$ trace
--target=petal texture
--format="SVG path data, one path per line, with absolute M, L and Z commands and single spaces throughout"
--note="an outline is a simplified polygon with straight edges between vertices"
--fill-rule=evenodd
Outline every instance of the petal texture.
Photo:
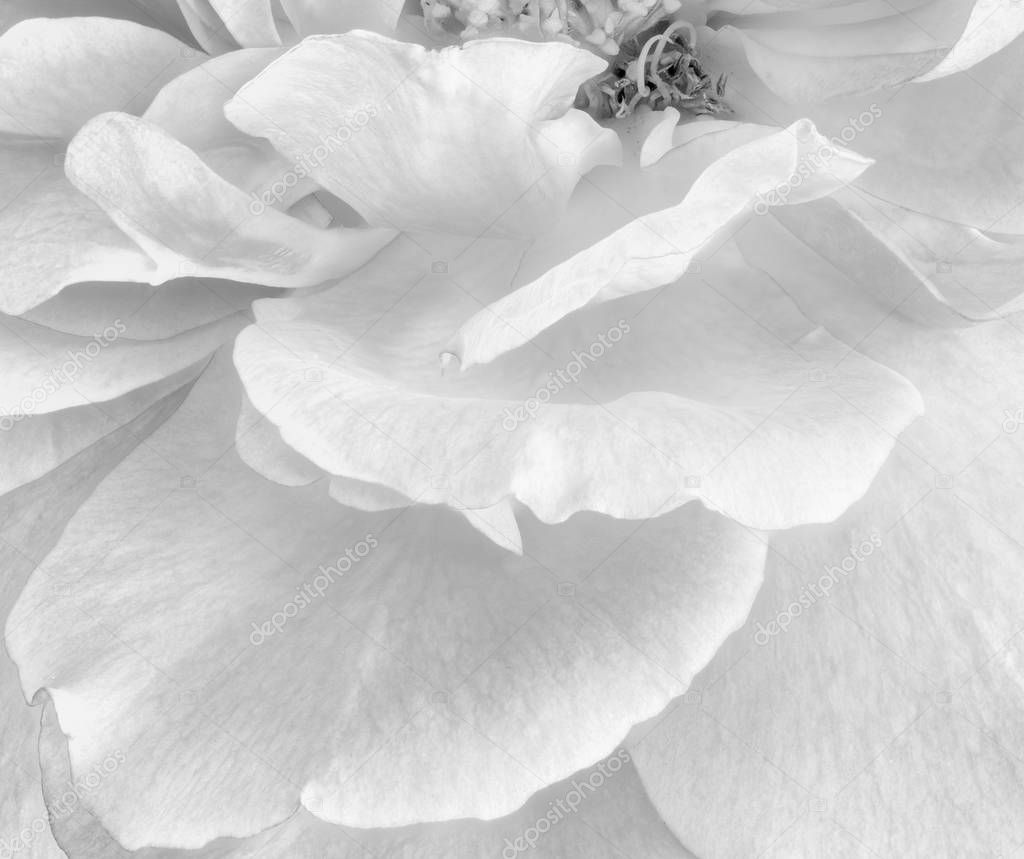
M 4 574 L 0 586 L 0 608 L 5 619 L 33 569 L 57 541 L 69 518 L 107 472 L 180 404 L 183 393 L 168 396 L 118 430 L 91 440 L 89 446 L 44 478 L 0 497 L 0 561 Z M 47 807 L 43 804 L 38 758 L 35 749 L 39 728 L 39 710 L 29 707 L 22 696 L 15 666 L 9 660 L 5 646 L 0 654 L 0 732 L 5 740 L 0 748 L 0 762 L 5 776 L 0 780 L 0 831 L 5 854 L 38 859 L 65 859 L 50 831 Z
M 58 149 L 26 144 L 0 146 L 0 172 L 3 178 L 3 189 L 0 194 L 4 204 L 0 211 L 0 250 L 5 262 L 4 281 L 0 289 L 0 310 L 6 313 L 20 314 L 56 295 L 65 286 L 82 281 L 116 279 L 148 281 L 155 268 L 153 261 L 112 222 L 102 210 L 66 180 L 63 170 L 63 152 Z
M 1020 379 L 1024 342 L 1013 318 L 959 331 L 934 331 L 889 311 L 877 317 L 866 306 L 863 314 L 848 309 L 843 337 L 915 381 L 925 399 L 927 414 L 910 429 L 867 497 L 832 527 L 800 529 L 774 539 L 766 584 L 743 631 L 731 639 L 702 677 L 696 694 L 657 722 L 637 730 L 630 745 L 654 802 L 681 839 L 701 856 L 895 855 L 917 857 L 1011 853 L 1024 837 L 1020 822 L 1020 632 L 1024 619 L 1018 572 L 1024 553 L 1024 537 L 1016 513 L 1022 485 Z M 823 312 L 836 293 L 797 256 L 792 272 L 808 271 L 806 284 L 791 275 L 787 284 L 812 313 Z M 752 823 L 750 827 L 728 826 L 724 808 Z M 923 289 L 901 299 L 908 304 L 929 299 Z
M 697 274 L 671 285 L 656 300 L 640 295 L 578 315 L 530 347 L 468 374 L 440 373 L 437 360 L 449 332 L 503 286 L 519 255 L 514 245 L 480 242 L 461 254 L 435 241 L 434 256 L 453 260 L 438 274 L 419 237 L 402 238 L 356 275 L 313 297 L 257 303 L 258 323 L 236 340 L 235 360 L 251 401 L 280 428 L 284 441 L 329 473 L 383 485 L 419 501 L 481 510 L 514 495 L 545 522 L 559 522 L 584 509 L 624 518 L 644 518 L 695 498 L 752 527 L 774 528 L 835 517 L 864 490 L 900 430 L 920 409 L 919 397 L 902 378 L 858 355 L 809 323 L 767 277 L 758 276 L 736 252 L 721 253 Z M 760 323 L 754 313 L 776 318 L 774 329 Z
M 789 128 L 734 149 L 703 172 L 678 205 L 641 217 L 482 311 L 462 327 L 447 348 L 458 358 L 463 370 L 491 359 L 535 337 L 539 332 L 580 307 L 663 286 L 680 278 L 696 255 L 735 220 L 756 207 L 805 202 L 831 193 L 863 172 L 872 163 L 848 151 L 832 147 L 808 122 L 797 122 Z
M 70 744 L 71 771 L 82 774 L 113 749 L 123 749 L 125 762 L 82 802 L 130 850 L 151 843 L 196 848 L 219 835 L 245 836 L 290 817 L 298 801 L 320 818 L 362 827 L 510 813 L 537 790 L 609 754 L 631 724 L 656 712 L 710 656 L 720 639 L 739 623 L 760 580 L 764 543 L 695 504 L 639 527 L 590 515 L 558 529 L 524 521 L 524 559 L 498 548 L 454 514 L 418 507 L 395 514 L 358 514 L 324 498 L 322 486 L 286 490 L 260 478 L 231 452 L 239 393 L 225 389 L 231 364 L 204 375 L 172 422 L 118 469 L 82 509 L 33 579 L 8 625 L 8 639 L 28 692 L 46 687 Z M 301 611 L 282 607 L 310 587 Z M 65 583 L 65 599 L 53 600 L 52 579 Z
M 193 153 L 156 126 L 125 114 L 109 114 L 96 117 L 77 135 L 69 148 L 66 169 L 72 182 L 106 211 L 112 220 L 152 256 L 158 268 L 150 283 L 190 275 L 212 276 L 277 286 L 311 286 L 358 268 L 395 235 L 389 230 L 322 230 L 253 202 L 238 188 L 218 176 Z
M 69 139 L 91 117 L 110 110 L 141 113 L 164 84 L 201 61 L 198 53 L 166 33 L 127 21 L 95 17 L 75 17 L 54 19 L 40 18 L 21 22 L 0 35 L 0 131 L 23 136 Z
M 617 137 L 571 106 L 578 86 L 606 65 L 592 53 L 563 44 L 538 44 L 509 39 L 489 39 L 435 52 L 366 32 L 307 39 L 245 86 L 226 108 L 228 118 L 247 133 L 268 138 L 287 158 L 307 158 L 316 181 L 357 209 L 372 225 L 478 234 L 535 234 L 559 215 L 579 176 L 592 166 L 618 157 Z

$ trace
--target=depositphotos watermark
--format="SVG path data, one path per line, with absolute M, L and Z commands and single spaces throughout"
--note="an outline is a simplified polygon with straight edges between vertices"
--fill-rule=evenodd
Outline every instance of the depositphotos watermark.
M 92 767 L 89 772 L 68 783 L 58 799 L 49 806 L 50 817 L 55 821 L 71 815 L 78 807 L 83 797 L 97 789 L 104 779 L 117 770 L 126 760 L 124 753 L 117 750 Z M 22 851 L 27 850 L 38 837 L 49 829 L 47 817 L 36 817 L 11 839 L 0 837 L 0 859 L 9 859 Z
M 845 578 L 856 569 L 857 565 L 874 553 L 882 544 L 881 536 L 877 532 L 871 534 L 869 538 L 862 540 L 857 547 L 850 547 L 848 555 L 842 559 L 838 565 L 826 566 L 826 572 L 820 576 L 817 582 L 806 584 L 801 590 L 797 598 L 781 611 L 766 626 L 759 621 L 753 637 L 757 646 L 764 646 L 774 636 L 787 631 L 794 618 L 799 617 L 805 610 L 810 608 L 820 600 L 828 597 L 831 590 L 841 577 Z
M 505 838 L 505 845 L 502 851 L 502 859 L 512 859 L 519 854 L 536 847 L 542 836 L 571 814 L 576 813 L 586 797 L 600 789 L 609 778 L 619 772 L 625 764 L 631 761 L 630 754 L 621 748 L 616 754 L 598 763 L 589 776 L 579 781 L 573 779 L 569 790 L 560 798 L 550 801 L 548 811 L 514 839 Z
M 571 354 L 572 358 L 563 368 L 548 372 L 549 380 L 522 403 L 514 408 L 506 407 L 503 413 L 502 428 L 509 432 L 515 430 L 517 426 L 533 418 L 551 398 L 569 386 L 578 382 L 589 362 L 595 363 L 617 344 L 632 329 L 627 321 L 620 319 L 616 324 L 603 333 L 583 351 L 572 350 Z
M 861 112 L 856 118 L 848 117 L 846 125 L 835 135 L 799 161 L 795 170 L 787 181 L 765 193 L 758 193 L 753 209 L 756 215 L 765 215 L 772 206 L 784 205 L 791 194 L 835 157 L 842 146 L 851 142 L 855 137 L 873 124 L 883 113 L 876 103 L 872 103 L 867 110 Z
M 329 155 L 341 147 L 378 115 L 377 107 L 373 105 L 365 105 L 346 117 L 333 133 L 322 138 L 313 149 L 300 155 L 291 165 L 289 170 L 260 194 L 252 192 L 249 207 L 251 215 L 258 216 L 284 200 L 290 190 L 302 180 L 310 177 L 325 164 Z
M 253 622 L 249 640 L 252 645 L 259 646 L 269 637 L 282 631 L 288 620 L 296 616 L 324 594 L 337 578 L 342 578 L 353 566 L 366 557 L 380 544 L 374 534 L 367 534 L 365 538 L 346 550 L 331 566 L 320 565 L 317 574 L 310 583 L 304 583 L 296 589 L 295 597 L 287 602 L 267 620 L 260 624 Z
M 0 408 L 0 432 L 10 431 L 16 423 L 31 415 L 52 395 L 65 385 L 73 383 L 75 378 L 85 365 L 96 358 L 103 350 L 126 332 L 127 327 L 120 319 L 116 319 L 99 334 L 94 335 L 91 341 L 81 349 L 67 350 L 65 360 L 46 374 L 38 385 L 18 403 L 15 411 L 9 414 Z

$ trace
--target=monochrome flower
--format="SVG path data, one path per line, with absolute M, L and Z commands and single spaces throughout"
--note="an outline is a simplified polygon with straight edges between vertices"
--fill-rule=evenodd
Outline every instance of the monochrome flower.
M 1019 400 L 1024 120 L 1016 87 L 1024 16 L 1013 3 L 936 0 L 899 13 L 873 6 L 542 0 L 432 0 L 415 9 L 364 0 L 193 0 L 89 3 L 12 4 L 0 38 L 4 390 L 0 410 L 8 665 L 2 762 L 16 777 L 0 789 L 0 855 L 203 855 L 652 856 L 840 855 L 858 841 L 881 854 L 959 855 L 1019 836 L 985 797 L 1012 788 L 1020 741 L 1016 663 L 1019 439 L 1003 427 Z M 974 810 L 954 833 L 944 817 L 963 804 Z

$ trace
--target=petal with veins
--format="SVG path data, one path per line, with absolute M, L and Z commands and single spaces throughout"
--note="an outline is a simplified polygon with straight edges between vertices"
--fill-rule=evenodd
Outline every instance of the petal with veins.
M 1024 32 L 1024 9 L 1014 0 L 977 0 L 961 36 L 950 52 L 934 67 L 915 80 L 922 82 L 965 71 L 1008 45 Z
M 272 61 L 284 53 L 283 49 L 271 48 L 255 48 L 235 51 L 209 60 L 177 77 L 158 92 L 143 115 L 144 119 L 161 127 L 180 143 L 198 152 L 218 146 L 237 142 L 244 137 L 224 116 L 224 106 L 244 84 L 253 78 Z
M 268 479 L 285 486 L 303 486 L 308 485 L 323 477 L 325 473 L 288 446 L 284 444 L 276 427 L 252 406 L 251 402 L 243 395 L 236 434 L 236 450 L 241 460 Z
M 891 291 L 900 283 L 910 290 L 921 284 L 949 313 L 931 307 L 925 321 L 945 326 L 964 325 L 1012 313 L 1024 307 L 1024 236 L 988 234 L 973 228 L 923 215 L 894 205 L 858 189 L 850 189 L 809 207 L 777 212 L 776 219 L 864 288 Z M 762 247 L 761 264 L 774 269 L 789 263 L 767 246 Z
M 161 341 L 136 341 L 122 338 L 128 327 L 120 320 L 112 320 L 105 329 L 88 338 L 67 335 L 11 317 L 0 317 L 0 354 L 6 369 L 0 389 L 0 407 L 5 415 L 43 415 L 64 409 L 112 400 L 129 392 L 173 375 L 203 359 L 232 338 L 245 322 L 240 313 Z
M 6 0 L 0 12 L 0 31 L 4 31 L 21 21 L 34 18 L 63 18 L 87 16 L 112 18 L 131 21 L 169 33 L 186 42 L 190 39 L 190 33 L 175 0 Z
M 493 235 L 534 235 L 558 217 L 579 177 L 596 164 L 618 160 L 618 137 L 570 105 L 580 83 L 605 68 L 605 62 L 587 51 L 564 44 L 538 44 L 510 39 L 489 39 L 435 52 L 363 31 L 346 35 L 308 38 L 242 88 L 225 108 L 229 119 L 249 134 L 268 138 L 288 158 L 309 160 L 312 174 L 322 185 L 357 209 L 372 225 Z
M 872 162 L 829 143 L 808 122 L 799 122 L 782 131 L 736 148 L 709 167 L 696 181 L 684 199 L 674 207 L 639 218 L 520 289 L 489 306 L 463 325 L 446 349 L 459 357 L 463 369 L 489 361 L 523 344 L 560 319 L 586 305 L 662 286 L 680 278 L 696 255 L 737 218 L 748 213 L 758 204 L 768 206 L 803 202 L 828 195 L 863 172 Z M 829 150 L 823 158 L 818 152 Z
M 42 479 L 21 487 L 0 499 L 0 565 L 5 573 L 0 580 L 0 613 L 5 619 L 38 561 L 54 546 L 69 518 L 111 468 L 130 451 L 180 404 L 184 391 L 167 396 L 121 428 L 89 440 L 88 447 Z M 39 731 L 39 711 L 27 706 L 20 690 L 15 666 L 8 659 L 6 649 L 0 656 L 0 734 L 5 739 L 0 748 L 0 766 L 5 774 L 0 781 L 0 830 L 3 834 L 5 851 L 22 832 L 29 832 L 26 842 L 15 854 L 38 859 L 64 859 L 51 834 L 39 781 L 39 762 L 35 744 Z
M 150 282 L 187 275 L 213 276 L 274 286 L 311 286 L 357 269 L 394 237 L 393 231 L 377 229 L 321 230 L 270 208 L 258 208 L 242 191 L 215 174 L 197 155 L 151 123 L 123 114 L 104 114 L 87 123 L 68 148 L 66 169 L 71 182 L 103 208 L 114 221 L 158 262 L 158 272 Z
M 513 494 L 545 522 L 558 522 L 583 509 L 631 519 L 655 515 L 662 505 L 696 498 L 753 527 L 776 528 L 835 517 L 863 492 L 892 445 L 892 439 L 920 410 L 920 400 L 904 379 L 844 348 L 806 320 L 767 277 L 757 276 L 735 252 L 720 251 L 701 273 L 670 285 L 655 301 L 645 294 L 595 306 L 566 320 L 533 345 L 470 373 L 441 375 L 436 363 L 449 329 L 505 288 L 520 252 L 516 247 L 482 242 L 457 257 L 436 243 L 432 254 L 452 260 L 446 273 L 433 274 L 423 235 L 399 240 L 357 274 L 314 296 L 256 303 L 257 322 L 236 340 L 235 360 L 251 400 L 280 428 L 284 441 L 329 473 L 383 485 L 425 503 L 484 509 Z M 765 328 L 752 314 L 769 313 L 779 316 L 779 333 Z M 597 332 L 610 332 L 617 341 L 612 347 L 598 343 Z M 759 298 L 766 308 L 744 309 Z
M 1019 718 L 1022 696 L 1020 631 L 1024 618 L 1024 596 L 1019 585 L 1024 543 L 1018 510 L 1024 468 L 1023 437 L 1004 416 L 1020 407 L 1024 341 L 1017 327 L 1004 320 L 960 331 L 934 332 L 892 316 L 867 337 L 860 349 L 899 368 L 919 385 L 930 411 L 904 435 L 904 442 L 865 499 L 835 525 L 794 531 L 774 539 L 767 580 L 743 632 L 732 638 L 698 682 L 701 706 L 677 708 L 662 721 L 636 729 L 629 745 L 653 800 L 681 840 L 701 855 L 858 855 L 858 849 L 891 856 L 960 856 L 1011 854 L 1024 838 L 1021 818 L 1024 736 Z M 725 809 L 753 823 L 746 827 L 727 826 Z
M 0 174 L 3 178 L 0 213 L 0 253 L 5 261 L 4 282 L 0 288 L 0 311 L 13 314 L 22 313 L 54 296 L 65 286 L 84 281 L 115 279 L 148 281 L 155 270 L 154 262 L 111 221 L 99 207 L 68 182 L 61 169 L 64 153 L 40 145 L 22 146 L 0 146 Z
M 366 859 L 385 856 L 391 859 L 492 858 L 514 849 L 529 829 L 535 859 L 619 859 L 623 856 L 641 856 L 645 859 L 694 859 L 668 831 L 651 806 L 627 754 L 622 749 L 592 769 L 580 772 L 535 794 L 519 811 L 495 821 L 463 820 L 393 829 L 354 829 L 326 823 L 302 809 L 277 826 L 246 839 L 220 839 L 197 851 L 163 849 L 126 852 L 66 791 L 67 784 L 73 781 L 66 740 L 61 731 L 51 702 L 46 701 L 40 739 L 42 780 L 57 839 L 73 859 L 257 859 L 271 855 L 309 859 L 326 856 L 336 859 Z M 534 839 L 532 834 L 543 821 L 551 825 Z M 586 781 L 591 778 L 602 783 L 596 790 Z
M 164 84 L 201 61 L 201 56 L 168 34 L 127 21 L 88 17 L 52 19 L 41 18 L 23 21 L 0 35 L 0 132 L 42 138 L 70 138 L 89 118 L 111 110 L 140 114 Z
M 159 402 L 187 385 L 202 370 L 202 363 L 146 386 L 128 392 L 120 397 L 102 403 L 79 406 L 42 414 L 29 415 L 20 420 L 0 417 L 0 444 L 3 466 L 0 472 L 0 496 L 39 479 L 95 443 L 131 422 Z
M 730 31 L 725 31 L 705 44 L 706 65 L 729 74 L 730 102 L 740 119 L 752 122 L 783 124 L 804 116 L 813 120 L 825 136 L 843 141 L 876 163 L 855 183 L 875 196 L 920 213 L 988 231 L 1024 234 L 1024 161 L 1019 156 L 1024 147 L 1024 89 L 1016 85 L 1017 71 L 1024 66 L 1024 39 L 1019 39 L 971 68 L 969 72 L 833 100 L 817 105 L 789 105 L 769 90 L 752 71 Z
M 364 514 L 342 508 L 316 487 L 289 490 L 263 480 L 232 453 L 238 396 L 229 361 L 204 373 L 185 405 L 83 504 L 58 545 L 37 570 L 8 622 L 8 640 L 29 697 L 45 686 L 69 741 L 72 773 L 84 773 L 114 748 L 125 752 L 118 770 L 81 801 L 130 850 L 149 844 L 195 848 L 221 835 L 247 836 L 291 816 L 299 800 L 320 819 L 367 827 L 510 813 L 541 788 L 609 755 L 630 725 L 657 712 L 707 660 L 725 635 L 741 622 L 760 581 L 765 545 L 743 529 L 693 504 L 638 526 L 591 515 L 557 528 L 524 521 L 522 559 L 494 546 L 455 514 L 422 506 L 394 514 Z M 250 639 L 306 586 L 305 606 L 256 646 Z M 67 599 L 53 599 L 53 579 L 66 585 Z
M 210 279 L 184 278 L 159 286 L 131 283 L 79 283 L 65 289 L 58 295 L 20 315 L 22 319 L 50 329 L 79 337 L 91 337 L 119 318 L 125 326 L 124 338 L 128 340 L 164 340 L 248 310 L 254 300 L 275 294 L 275 290 Z

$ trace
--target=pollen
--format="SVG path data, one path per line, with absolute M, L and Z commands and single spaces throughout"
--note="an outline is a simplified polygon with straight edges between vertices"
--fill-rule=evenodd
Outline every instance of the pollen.
M 660 31 L 646 31 L 624 45 L 606 73 L 585 83 L 577 103 L 599 117 L 625 117 L 643 103 L 656 111 L 672 107 L 689 116 L 714 115 L 732 112 L 725 100 L 726 79 L 722 75 L 715 81 L 702 67 L 698 54 L 696 28 L 686 21 L 676 20 Z
M 461 39 L 507 34 L 532 39 L 569 41 L 608 58 L 608 71 L 583 85 L 576 104 L 599 118 L 624 117 L 643 104 L 657 110 L 671 106 L 688 116 L 714 115 L 732 112 L 724 99 L 726 78 L 713 79 L 702 67 L 697 48 L 698 32 L 690 22 L 674 18 L 682 8 L 681 0 L 420 0 L 427 23 Z
M 650 27 L 682 8 L 679 0 L 420 0 L 427 22 L 450 30 L 464 39 L 504 31 L 512 31 L 527 37 L 548 39 L 559 38 L 586 44 L 611 57 L 617 56 L 623 41 Z

